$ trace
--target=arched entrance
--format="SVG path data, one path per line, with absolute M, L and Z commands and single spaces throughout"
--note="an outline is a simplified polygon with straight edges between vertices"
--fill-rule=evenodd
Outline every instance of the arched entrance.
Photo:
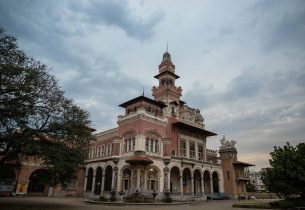
M 203 176 L 204 180 L 204 190 L 205 194 L 209 194 L 211 193 L 210 184 L 210 175 L 209 171 L 205 170 L 207 171 L 204 171 L 204 178 Z
M 131 187 L 131 170 L 128 168 L 127 168 L 123 170 L 122 183 L 122 190 L 127 191 L 129 191 Z
M 189 193 L 193 192 L 191 190 L 191 170 L 189 168 L 185 168 L 183 171 L 183 192 L 185 193 Z
M 150 168 L 149 170 L 148 168 L 147 174 L 148 178 L 147 176 L 147 189 L 150 191 L 159 191 L 159 186 L 158 171 L 156 169 L 152 168 Z
M 96 171 L 95 185 L 94 190 L 94 194 L 96 195 L 100 195 L 101 191 L 102 179 L 102 168 L 100 167 L 98 167 Z
M 112 187 L 112 182 L 113 170 L 111 166 L 109 165 L 108 165 L 105 170 L 105 176 L 104 187 L 104 191 L 106 191 L 110 192 Z
M 213 172 L 212 176 L 213 186 L 213 191 L 214 193 L 218 193 L 219 191 L 219 180 L 217 172 Z
M 170 173 L 170 192 L 173 193 L 180 193 L 180 171 L 178 167 L 175 166 L 171 168 Z
M 48 178 L 47 171 L 44 169 L 38 169 L 33 172 L 30 177 L 29 180 L 30 181 L 28 187 L 28 193 L 37 193 L 42 194 L 40 193 L 47 194 L 48 187 L 47 182 L 48 182 Z
M 201 195 L 202 191 L 201 182 L 201 171 L 198 169 L 197 168 L 194 172 L 194 194 L 197 195 Z
M 92 190 L 93 180 L 93 169 L 91 168 L 89 168 L 87 174 L 87 178 L 86 191 L 90 191 Z

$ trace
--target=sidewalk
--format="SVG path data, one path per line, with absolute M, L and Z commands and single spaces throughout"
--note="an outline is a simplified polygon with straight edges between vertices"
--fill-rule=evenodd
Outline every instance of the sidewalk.
M 233 210 L 231 209 L 240 210 L 237 208 L 233 208 L 231 204 L 239 202 L 235 200 L 216 200 L 205 202 L 207 201 L 194 201 L 189 204 L 185 205 L 153 206 L 154 205 L 146 206 L 139 206 L 131 205 L 121 206 L 101 205 L 97 204 L 91 205 L 84 202 L 85 198 L 80 198 L 68 197 L 70 198 L 62 197 L 64 198 L 52 197 L 0 197 L 0 210 L 81 210 L 106 210 L 125 209 L 129 210 L 138 209 L 143 209 L 147 210 L 152 209 L 156 210 L 156 208 L 159 210 Z M 255 201 L 250 202 L 262 202 L 259 200 Z

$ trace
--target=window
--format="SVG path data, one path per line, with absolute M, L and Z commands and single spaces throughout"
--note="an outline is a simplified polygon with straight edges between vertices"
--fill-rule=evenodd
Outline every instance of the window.
M 132 151 L 131 150 L 131 145 L 132 147 L 131 143 L 132 145 L 131 139 L 128 139 L 128 152 Z
M 93 151 L 92 159 L 93 158 L 97 157 L 96 156 L 96 148 L 94 146 Z
M 175 156 L 175 150 L 172 150 L 171 152 L 171 156 Z
M 107 156 L 111 156 L 112 154 L 112 144 L 108 144 L 107 147 Z
M 127 147 L 128 147 L 127 143 L 127 139 L 124 139 L 124 152 L 127 152 Z
M 99 145 L 97 155 L 98 159 L 101 155 L 101 147 Z
M 133 138 L 132 141 L 132 151 L 134 151 L 135 147 L 135 138 Z
M 146 138 L 145 145 L 145 150 L 148 152 L 160 153 L 160 144 L 158 138 L 158 136 L 153 134 L 148 134 Z
M 202 160 L 203 158 L 203 145 L 198 145 L 198 156 L 199 160 Z
M 149 138 L 146 138 L 145 147 L 145 148 L 148 153 L 149 149 Z
M 195 146 L 194 142 L 190 142 L 189 145 L 190 158 L 195 158 Z
M 157 140 L 155 140 L 155 152 L 158 153 L 159 153 L 159 141 Z
M 116 147 L 116 153 L 118 156 L 119 152 L 119 144 L 117 144 Z
M 186 157 L 186 141 L 184 140 L 180 140 L 180 156 L 185 157 Z
M 154 140 L 152 138 L 150 141 L 150 152 L 153 152 L 153 147 L 154 149 L 153 144 Z
M 89 149 L 88 154 L 88 155 L 87 159 L 91 159 L 91 149 Z
M 227 179 L 230 180 L 230 175 L 228 170 L 227 173 Z
M 101 157 L 104 157 L 105 155 L 105 147 L 106 146 L 102 145 L 101 150 Z

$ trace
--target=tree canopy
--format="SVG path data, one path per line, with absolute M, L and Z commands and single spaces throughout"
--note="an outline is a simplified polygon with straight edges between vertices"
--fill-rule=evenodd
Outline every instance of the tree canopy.
M 267 169 L 265 173 L 263 173 L 262 179 L 269 191 L 274 192 L 287 198 L 291 195 L 300 195 L 303 199 L 305 195 L 305 143 L 301 143 L 293 147 L 288 142 L 283 148 L 274 146 L 274 151 L 270 153 L 271 157 L 269 161 L 271 167 Z
M 73 178 L 78 165 L 83 162 L 89 142 L 92 138 L 90 126 L 91 123 L 89 113 L 83 110 L 70 99 L 66 98 L 62 89 L 55 78 L 48 73 L 48 69 L 46 65 L 29 57 L 22 51 L 18 47 L 16 38 L 6 33 L 4 29 L 0 27 L 0 165 L 9 162 L 17 161 L 21 155 L 40 157 L 44 162 L 44 164 L 52 174 L 52 180 L 55 184 L 60 182 L 64 184 L 68 180 Z

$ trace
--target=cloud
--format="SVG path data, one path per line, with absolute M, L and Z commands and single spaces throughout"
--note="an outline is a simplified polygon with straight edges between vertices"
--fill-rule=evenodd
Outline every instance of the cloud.
M 304 38 L 305 36 L 305 2 L 301 0 L 285 1 L 281 0 L 277 1 L 264 1 L 260 0 L 255 3 L 252 7 L 249 7 L 249 15 L 255 24 L 254 30 L 259 30 L 259 34 L 261 39 L 264 44 L 262 50 L 268 52 L 279 50 L 286 50 L 292 48 L 303 50 L 305 46 Z
M 273 150 L 273 145 L 282 145 L 288 141 L 294 145 L 305 140 L 305 131 L 303 122 L 305 121 L 305 64 L 295 66 L 291 65 L 291 69 L 268 68 L 259 66 L 246 68 L 229 82 L 224 91 L 219 91 L 212 88 L 199 85 L 194 85 L 187 95 L 185 100 L 192 106 L 198 106 L 201 110 L 205 118 L 206 129 L 218 133 L 218 136 L 210 138 L 208 145 L 211 148 L 218 149 L 221 136 L 225 134 L 229 139 L 233 139 L 238 141 L 238 147 L 241 157 L 244 157 L 251 153 L 259 153 L 261 157 Z M 267 161 L 258 161 L 257 164 L 262 168 Z
M 154 29 L 157 24 L 162 20 L 163 16 L 163 12 L 157 12 L 153 14 L 148 18 L 144 19 L 143 17 L 137 17 L 134 15 L 134 11 L 132 11 L 126 1 L 91 1 L 85 5 L 79 4 L 73 4 L 72 8 L 84 14 L 86 23 L 91 24 L 97 25 L 102 23 L 111 26 L 115 26 L 125 31 L 128 36 L 133 37 L 142 41 L 151 38 L 154 34 Z

